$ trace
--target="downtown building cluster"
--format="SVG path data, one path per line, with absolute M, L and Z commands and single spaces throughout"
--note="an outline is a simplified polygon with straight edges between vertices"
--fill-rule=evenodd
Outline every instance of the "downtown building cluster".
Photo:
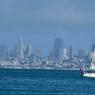
M 94 51 L 95 49 L 95 45 L 92 45 L 92 48 L 90 52 L 89 50 L 89 52 L 84 49 L 80 48 L 78 49 L 76 55 L 74 52 L 74 48 L 73 50 L 72 46 L 68 47 L 65 47 L 64 42 L 65 41 L 61 38 L 58 38 L 54 39 L 54 42 L 52 50 L 48 53 L 50 54 L 44 57 L 41 56 L 41 50 L 39 48 L 34 50 L 34 54 L 32 51 L 31 45 L 25 45 L 22 37 L 20 43 L 13 48 L 14 49 L 9 50 L 8 47 L 9 46 L 4 45 L 0 45 L 0 67 L 9 67 L 7 66 L 11 67 L 11 66 L 15 68 L 17 65 L 17 69 L 19 67 L 23 68 L 23 67 L 27 68 L 26 67 L 30 68 L 34 67 L 35 68 L 59 68 L 61 69 L 66 68 L 64 69 L 71 68 L 69 69 L 73 68 L 76 69 L 74 68 L 79 68 L 85 64 L 88 66 L 90 65 L 92 58 L 91 60 L 91 55 Z

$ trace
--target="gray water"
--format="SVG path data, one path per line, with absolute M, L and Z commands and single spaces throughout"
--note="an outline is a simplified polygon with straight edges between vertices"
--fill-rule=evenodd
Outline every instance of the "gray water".
M 1 69 L 0 72 L 0 95 L 95 95 L 95 79 L 89 79 L 81 77 L 80 72 L 78 71 L 55 70 L 17 70 Z

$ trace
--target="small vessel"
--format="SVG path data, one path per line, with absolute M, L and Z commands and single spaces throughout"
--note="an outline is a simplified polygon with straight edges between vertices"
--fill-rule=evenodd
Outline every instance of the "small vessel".
M 84 72 L 83 77 L 94 78 L 95 78 L 95 73 L 87 73 L 89 72 L 85 73 Z
M 81 68 L 81 73 L 83 77 L 94 78 L 95 78 L 95 70 L 90 70 L 92 69 L 86 70 L 85 71 L 84 66 L 82 70 Z
M 90 65 L 89 71 L 85 70 L 84 66 L 82 70 L 81 68 L 82 75 L 83 77 L 94 78 L 95 78 L 95 49 L 92 55 L 92 59 L 91 66 Z

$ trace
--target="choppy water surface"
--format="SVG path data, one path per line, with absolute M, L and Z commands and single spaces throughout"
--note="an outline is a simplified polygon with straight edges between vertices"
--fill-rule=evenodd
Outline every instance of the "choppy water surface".
M 82 78 L 79 71 L 70 71 L 62 70 L 64 71 L 58 70 L 60 71 L 56 70 L 7 70 L 1 69 L 0 72 L 0 95 L 95 95 L 95 79 L 90 79 Z

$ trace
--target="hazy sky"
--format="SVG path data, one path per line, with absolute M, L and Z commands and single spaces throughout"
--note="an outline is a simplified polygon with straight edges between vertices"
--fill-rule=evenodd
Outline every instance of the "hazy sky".
M 45 55 L 53 46 L 53 42 L 54 38 L 58 37 L 62 37 L 65 41 L 65 47 L 72 46 L 73 46 L 74 50 L 75 48 L 79 48 L 81 47 L 87 49 L 91 47 L 91 44 L 95 43 L 95 0 L 0 0 L 0 44 L 6 44 L 13 45 L 19 42 L 21 34 L 22 35 L 23 35 L 26 43 L 31 44 L 32 48 L 32 49 L 37 48 L 41 48 L 42 51 Z

